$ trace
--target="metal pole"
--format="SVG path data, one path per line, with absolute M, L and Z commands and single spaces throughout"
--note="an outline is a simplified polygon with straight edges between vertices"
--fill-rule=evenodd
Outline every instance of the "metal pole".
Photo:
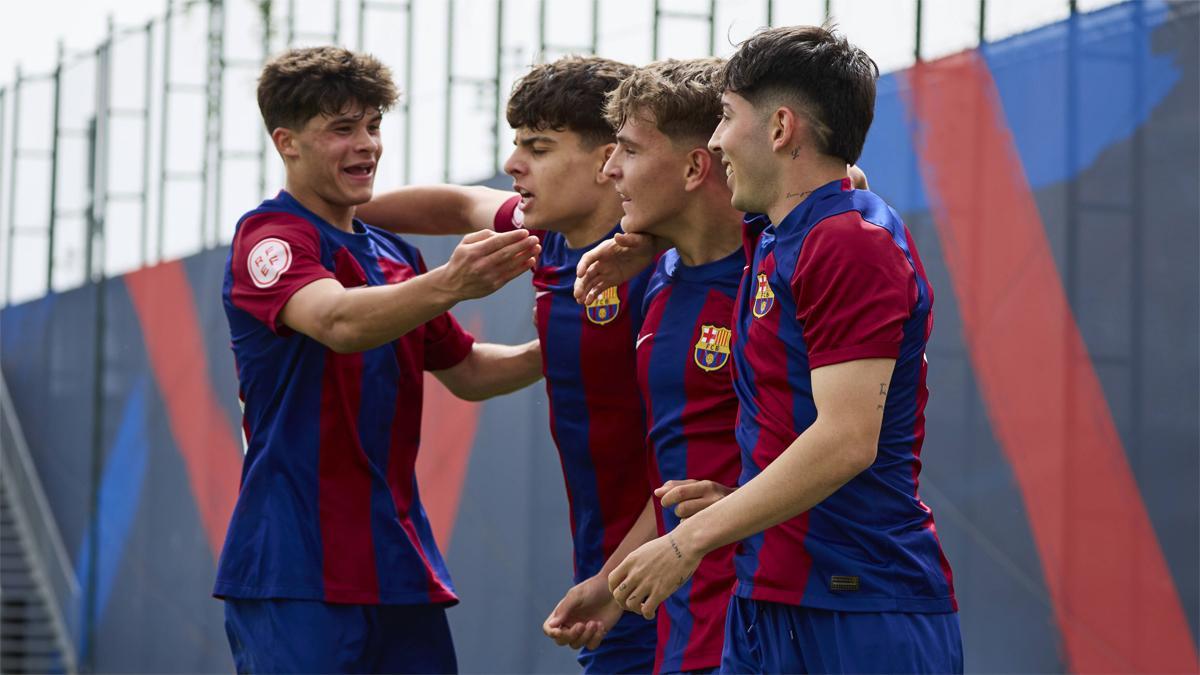
M 340 44 L 341 32 L 341 0 L 334 0 L 333 5 L 334 9 L 333 26 L 333 31 L 332 40 L 333 44 Z
M 539 0 L 538 15 L 538 57 L 539 62 L 545 62 L 547 45 L 546 42 L 546 26 L 547 0 Z
M 661 11 L 660 0 L 654 0 L 653 6 L 652 39 L 652 60 L 656 62 L 659 58 L 660 38 L 659 31 L 660 27 Z
M 287 36 L 287 48 L 293 46 L 295 37 L 295 0 L 288 0 Z
M 146 22 L 145 31 L 146 46 L 145 53 L 146 66 L 145 71 L 143 120 L 143 156 L 141 196 L 141 230 L 142 252 L 141 265 L 145 267 L 149 259 L 149 201 L 151 145 L 152 141 L 151 130 L 152 81 L 153 73 L 153 48 L 154 20 Z
M 53 93 L 51 139 L 51 155 L 47 235 L 48 239 L 46 273 L 46 293 L 48 294 L 53 290 L 56 236 L 59 141 L 61 122 L 61 88 L 64 54 L 64 46 L 61 38 L 58 43 L 56 65 L 53 77 Z
M 164 256 L 165 213 L 168 197 L 166 188 L 168 173 L 168 149 L 170 136 L 169 129 L 172 25 L 174 0 L 166 0 L 167 7 L 163 25 L 162 93 L 161 99 L 159 153 L 160 169 L 157 217 L 156 262 L 161 262 Z
M 590 53 L 594 55 L 598 53 L 599 33 L 599 0 L 592 0 L 592 25 L 590 49 Z
M 16 211 L 17 195 L 18 153 L 20 138 L 19 128 L 20 114 L 20 96 L 22 81 L 22 72 L 18 63 L 13 90 L 13 112 L 12 149 L 10 166 L 9 187 L 8 240 L 6 249 L 5 288 L 5 305 L 11 304 L 12 298 L 13 268 L 16 227 Z
M 206 243 L 209 247 L 216 246 L 219 240 L 218 223 L 222 217 L 223 167 L 225 154 L 223 144 L 223 103 L 224 41 L 225 19 L 223 0 L 210 0 L 208 23 L 208 78 L 207 105 L 208 128 L 206 136 L 206 148 L 205 159 L 213 158 L 211 185 L 212 197 L 212 211 L 208 219 L 209 233 Z M 205 183 L 210 182 L 207 168 L 205 174 Z
M 922 62 L 922 35 L 923 13 L 923 0 L 916 0 L 915 36 L 914 55 L 914 62 Z
M 406 24 L 405 81 L 404 85 L 405 95 L 403 106 L 404 116 L 404 130 L 403 177 L 405 183 L 411 183 L 412 179 L 411 169 L 412 151 L 412 96 L 414 67 L 415 13 L 416 0 L 407 0 Z
M 444 122 L 443 175 L 443 182 L 450 182 L 451 169 L 452 133 L 451 129 L 454 80 L 454 26 L 455 0 L 447 0 L 447 24 L 446 41 L 447 87 L 445 97 Z
M 774 4 L 773 0 L 767 0 L 766 5 L 766 13 L 767 23 L 768 27 L 773 26 L 774 22 Z
M 357 32 L 356 49 L 359 51 L 363 51 L 365 27 L 365 16 L 367 0 L 359 0 L 358 5 L 358 11 L 356 28 Z
M 97 49 L 96 113 L 91 122 L 89 150 L 90 160 L 87 255 L 88 277 L 95 290 L 95 306 L 92 406 L 91 471 L 91 507 L 89 517 L 89 561 L 85 601 L 85 649 L 88 671 L 95 671 L 95 653 L 98 586 L 98 573 L 101 531 L 99 522 L 100 490 L 104 451 L 106 292 L 106 282 L 104 230 L 107 184 L 107 114 L 109 103 L 110 52 L 112 31 L 110 18 L 109 41 Z M 99 272 L 95 276 L 92 261 L 97 246 L 100 252 Z
M 708 54 L 711 56 L 715 55 L 716 51 L 716 14 L 717 4 L 716 0 L 710 0 L 709 21 L 709 47 Z
M 504 0 L 496 0 L 496 10 L 497 14 L 496 27 L 496 45 L 495 54 L 493 112 L 492 120 L 493 142 L 492 152 L 493 176 L 500 173 L 501 165 L 499 157 L 500 153 L 500 117 L 502 106 L 502 93 L 501 89 L 502 75 L 503 45 L 504 11 Z
M 979 11 L 978 34 L 978 44 L 980 45 L 984 44 L 986 37 L 986 6 L 987 0 L 979 0 Z
M 263 28 L 262 35 L 262 62 L 264 66 L 270 57 L 271 49 L 270 43 L 272 34 L 271 27 L 272 18 L 271 11 L 272 3 L 264 2 L 259 4 L 261 9 L 260 16 Z M 260 199 L 266 197 L 267 155 L 267 135 L 260 129 L 258 136 L 258 190 Z
M 825 0 L 824 5 L 824 22 L 827 26 L 831 22 L 832 18 L 832 13 L 831 0 Z

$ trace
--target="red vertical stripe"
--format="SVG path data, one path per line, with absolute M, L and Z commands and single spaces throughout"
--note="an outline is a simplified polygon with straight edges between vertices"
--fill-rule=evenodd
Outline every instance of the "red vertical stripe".
M 363 354 L 338 354 L 327 349 L 322 381 L 319 449 L 318 506 L 323 554 L 323 580 L 326 597 L 338 600 L 369 603 L 378 602 L 378 578 L 371 525 L 372 499 L 371 470 L 357 433 L 357 422 L 360 411 L 363 369 Z M 353 599 L 345 593 L 352 590 L 356 592 Z
M 154 377 L 167 411 L 168 423 L 187 470 L 189 482 L 214 559 L 219 555 L 237 496 L 242 460 L 241 444 L 222 409 L 210 381 L 202 328 L 187 276 L 181 262 L 170 262 L 125 275 L 124 279 L 141 328 Z
M 1005 120 L 991 73 L 977 53 L 970 52 L 913 68 L 909 106 L 919 124 L 916 145 L 949 272 L 963 318 L 964 336 L 995 433 L 1012 466 L 1024 499 L 1071 668 L 1081 672 L 1197 672 L 1196 649 L 1171 576 L 1133 476 L 1098 379 L 1064 293 L 1035 201 Z
M 651 491 L 645 472 L 630 467 L 644 467 L 645 427 L 641 419 L 629 419 L 628 414 L 642 415 L 636 376 L 635 337 L 631 326 L 633 308 L 628 297 L 629 284 L 619 287 L 620 307 L 618 317 L 607 325 L 592 325 L 582 311 L 579 319 L 583 324 L 580 339 L 581 374 L 588 414 L 589 447 L 594 471 L 600 512 L 604 525 L 602 548 L 604 560 L 613 553 L 640 514 Z

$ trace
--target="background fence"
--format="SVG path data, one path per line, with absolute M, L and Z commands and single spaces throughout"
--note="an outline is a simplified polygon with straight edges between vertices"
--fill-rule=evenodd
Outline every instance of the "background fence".
M 235 217 L 282 182 L 251 101 L 253 79 L 264 56 L 288 44 L 332 41 L 372 49 L 391 64 L 409 100 L 388 117 L 380 184 L 490 178 L 508 148 L 501 104 L 513 78 L 539 55 L 588 50 L 640 63 L 653 57 L 722 54 L 757 25 L 839 19 L 849 34 L 885 23 L 887 44 L 861 40 L 891 73 L 881 79 L 875 120 L 862 161 L 874 188 L 901 211 L 919 243 L 937 297 L 922 494 L 934 511 L 959 592 L 968 669 L 975 671 L 1195 671 L 1200 609 L 1199 475 L 1200 171 L 1200 5 L 1190 2 L 1128 2 L 1088 12 L 1073 3 L 1039 3 L 1041 27 L 998 40 L 993 32 L 1009 3 L 894 2 L 861 20 L 852 2 L 420 2 L 225 2 L 168 3 L 165 15 L 140 27 L 118 28 L 93 52 L 64 54 L 52 74 L 21 74 L 0 93 L 0 187 L 6 306 L 0 314 L 0 366 L 55 528 L 46 563 L 82 665 L 100 671 L 211 671 L 231 668 L 219 604 L 208 596 L 242 461 L 235 377 L 218 293 Z M 430 384 L 420 467 L 423 494 L 464 603 L 449 612 L 466 671 L 571 671 L 572 655 L 541 637 L 540 623 L 570 582 L 570 546 L 561 474 L 547 430 L 544 394 L 537 388 L 481 405 L 462 403 Z M 492 342 L 530 339 L 530 288 L 518 280 L 496 296 L 455 310 L 467 325 Z M 954 11 L 960 36 L 931 53 L 929 31 Z M 452 241 L 420 240 L 431 264 L 447 256 Z

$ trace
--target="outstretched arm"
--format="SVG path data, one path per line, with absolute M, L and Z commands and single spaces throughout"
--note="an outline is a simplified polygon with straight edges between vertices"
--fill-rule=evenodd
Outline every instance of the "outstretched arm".
M 366 204 L 357 207 L 356 217 L 369 224 L 401 234 L 418 234 L 431 235 L 462 234 L 492 228 L 495 213 L 506 200 L 513 197 L 515 193 L 479 186 L 432 185 L 405 187 L 379 195 Z
M 392 341 L 449 309 L 459 301 L 490 294 L 512 279 L 533 267 L 539 248 L 536 238 L 521 229 L 507 233 L 479 232 L 464 237 L 445 265 L 401 283 L 349 289 L 333 278 L 318 279 L 297 290 L 282 308 L 279 317 L 283 324 L 320 342 L 336 352 L 345 353 L 364 351 Z
M 484 343 L 475 343 L 467 357 L 456 365 L 433 373 L 455 396 L 468 401 L 479 401 L 521 389 L 542 378 L 540 343 L 537 339 L 521 345 L 507 345 Z

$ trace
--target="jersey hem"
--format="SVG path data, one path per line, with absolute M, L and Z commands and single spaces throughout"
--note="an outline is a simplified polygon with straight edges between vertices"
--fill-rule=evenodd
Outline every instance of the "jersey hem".
M 756 587 L 739 579 L 734 588 L 733 595 L 748 600 L 773 602 L 783 604 L 832 611 L 855 612 L 888 612 L 930 614 L 951 613 L 957 611 L 957 603 L 954 595 L 938 598 L 894 597 L 879 597 L 839 598 L 835 603 L 822 598 L 806 598 L 803 592 L 780 589 Z
M 334 604 L 379 605 L 412 605 L 433 604 L 451 606 L 458 604 L 459 600 L 455 594 L 442 590 L 431 592 L 404 592 L 396 593 L 355 590 L 345 590 L 329 592 L 308 587 L 265 587 L 247 586 L 224 582 L 220 582 L 215 585 L 212 596 L 219 599 L 231 599 L 254 600 L 277 599 L 319 601 Z

